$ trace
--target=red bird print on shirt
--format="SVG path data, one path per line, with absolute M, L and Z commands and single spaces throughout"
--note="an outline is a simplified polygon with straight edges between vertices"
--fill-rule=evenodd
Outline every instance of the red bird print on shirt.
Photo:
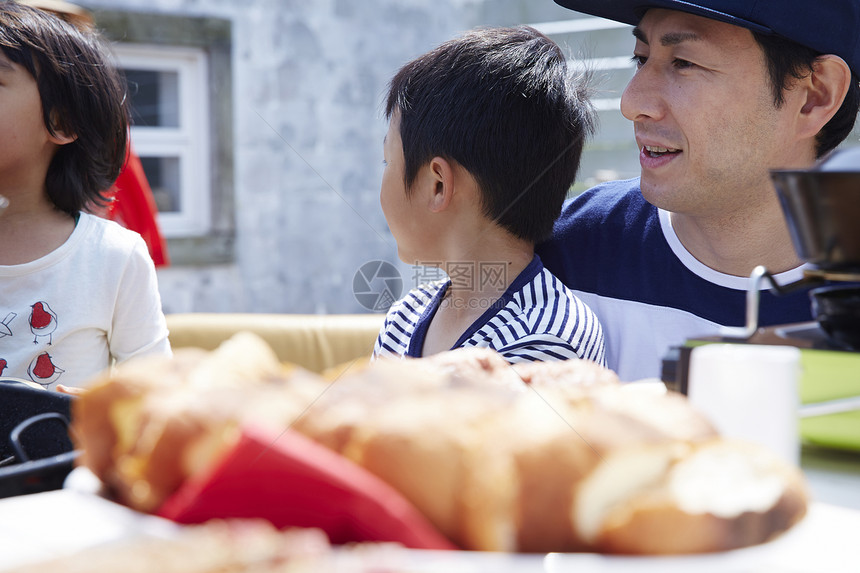
M 43 352 L 32 361 L 28 369 L 28 373 L 32 381 L 44 386 L 48 386 L 56 381 L 64 371 L 56 366 L 52 361 L 52 357 L 47 353 Z
M 52 345 L 52 335 L 57 327 L 57 315 L 45 301 L 40 301 L 32 305 L 32 310 L 30 318 L 30 327 L 31 331 L 34 335 L 34 344 L 38 342 L 38 338 L 42 336 L 49 336 L 48 345 Z
M 3 372 L 4 372 L 8 365 L 7 361 L 4 359 L 0 359 L 0 376 L 2 376 Z

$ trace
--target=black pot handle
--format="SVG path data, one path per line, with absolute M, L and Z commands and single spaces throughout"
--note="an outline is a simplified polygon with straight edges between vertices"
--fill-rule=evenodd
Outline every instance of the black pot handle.
M 796 281 L 782 285 L 778 283 L 770 272 L 764 271 L 763 277 L 767 279 L 770 283 L 770 291 L 775 295 L 785 295 L 795 291 L 801 288 L 813 286 L 820 286 L 826 284 L 826 279 L 821 277 L 805 273 L 804 277 Z
M 48 412 L 33 416 L 21 422 L 11 431 L 9 439 L 12 447 L 16 455 L 22 463 L 30 460 L 20 442 L 20 434 L 33 425 L 51 419 L 55 419 L 60 421 L 68 428 L 70 423 L 68 419 L 60 413 L 54 412 Z

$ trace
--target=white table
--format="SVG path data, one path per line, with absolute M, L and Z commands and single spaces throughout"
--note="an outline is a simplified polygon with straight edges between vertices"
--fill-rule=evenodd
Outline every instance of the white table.
M 491 571 L 501 573 L 556 572 L 695 573 L 752 571 L 790 573 L 860 571 L 860 453 L 804 448 L 800 461 L 812 489 L 813 502 L 805 519 L 781 537 L 766 544 L 718 554 L 654 558 L 609 556 L 590 554 L 513 555 L 469 552 L 441 552 L 406 550 L 386 553 L 386 566 L 391 570 L 406 570 L 412 573 L 446 572 L 462 573 Z M 139 535 L 170 536 L 178 526 L 159 518 L 138 513 L 104 499 L 87 489 L 86 474 L 74 470 L 85 478 L 67 489 L 0 500 L 0 570 L 6 570 L 19 565 L 71 554 L 82 549 Z M 343 570 L 354 571 L 349 553 L 336 556 Z
M 841 451 L 810 447 L 803 447 L 801 454 L 801 466 L 812 490 L 813 498 L 817 501 L 860 511 L 860 452 Z

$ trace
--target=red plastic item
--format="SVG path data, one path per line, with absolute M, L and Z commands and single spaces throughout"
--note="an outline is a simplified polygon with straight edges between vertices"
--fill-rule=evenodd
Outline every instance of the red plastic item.
M 157 515 L 185 524 L 201 523 L 214 518 L 264 518 L 280 529 L 288 527 L 310 527 L 323 529 L 333 544 L 370 541 L 400 543 L 408 548 L 456 550 L 456 546 L 446 538 L 408 501 L 388 484 L 344 457 L 291 430 L 277 437 L 251 428 L 245 428 L 237 445 L 209 472 L 190 479 L 158 509 Z
M 114 199 L 108 208 L 105 217 L 118 222 L 127 228 L 140 234 L 146 243 L 155 266 L 166 266 L 170 264 L 165 241 L 156 222 L 157 207 L 149 184 L 139 158 L 129 144 L 124 166 L 109 193 Z

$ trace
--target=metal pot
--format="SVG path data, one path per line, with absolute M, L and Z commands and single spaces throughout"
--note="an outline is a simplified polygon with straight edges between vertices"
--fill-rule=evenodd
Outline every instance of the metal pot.
M 860 269 L 860 146 L 834 153 L 814 169 L 801 171 L 781 170 L 771 171 L 771 178 L 776 188 L 792 238 L 798 256 L 822 269 L 833 270 Z
M 827 333 L 831 340 L 847 350 L 860 350 L 860 287 L 850 286 L 829 286 L 815 289 L 809 292 L 812 300 L 812 311 L 822 329 Z
M 745 327 L 721 327 L 720 334 L 727 338 L 749 339 L 758 330 L 759 290 L 764 280 L 769 280 L 773 294 L 786 294 L 801 288 L 820 287 L 831 281 L 859 282 L 860 272 L 860 147 L 854 147 L 832 153 L 811 170 L 772 170 L 770 174 L 783 210 L 796 252 L 799 257 L 817 268 L 805 270 L 803 279 L 781 286 L 765 267 L 757 266 L 751 274 L 747 295 Z

